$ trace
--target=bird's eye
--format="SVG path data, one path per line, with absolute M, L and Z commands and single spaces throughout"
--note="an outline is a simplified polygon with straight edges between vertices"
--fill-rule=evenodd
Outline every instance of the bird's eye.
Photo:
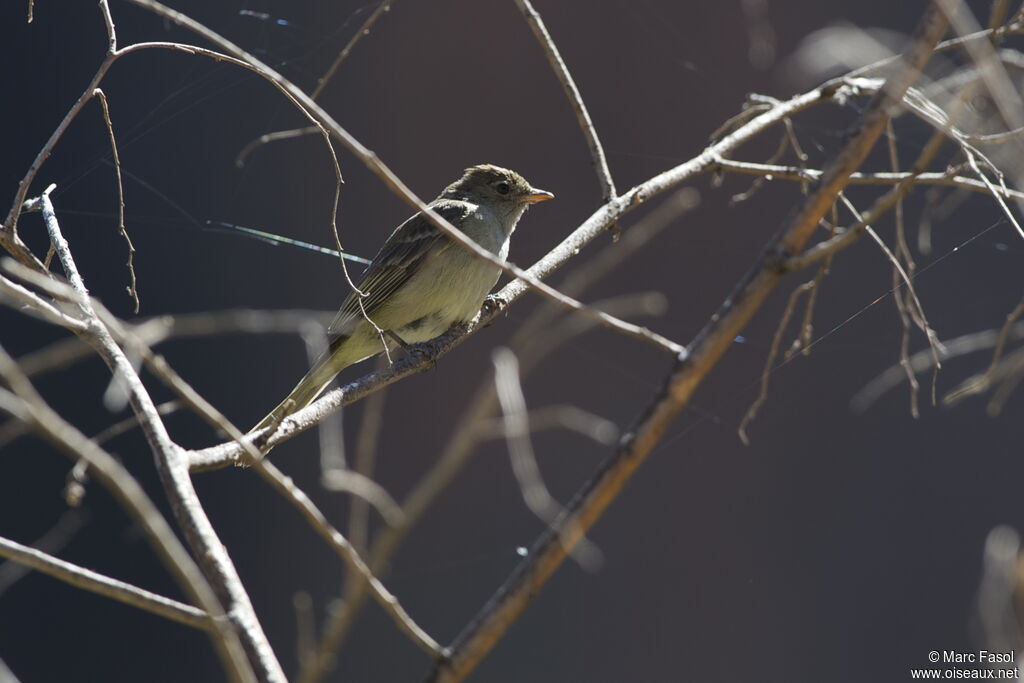
M 494 186 L 499 194 L 506 195 L 510 192 L 510 187 L 509 183 L 505 182 L 500 182 Z

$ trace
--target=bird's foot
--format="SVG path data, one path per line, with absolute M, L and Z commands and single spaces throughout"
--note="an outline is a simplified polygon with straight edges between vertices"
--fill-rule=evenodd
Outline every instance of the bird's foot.
M 393 331 L 387 331 L 386 333 L 405 353 L 421 362 L 425 362 L 429 364 L 429 369 L 435 369 L 437 364 L 433 347 L 430 342 L 410 343 L 406 342 Z
M 507 314 L 509 304 L 506 300 L 495 294 L 491 294 L 486 297 L 483 304 L 484 312 L 488 315 L 492 315 L 503 312 Z
M 407 354 L 412 357 L 418 362 L 422 362 L 428 365 L 427 369 L 432 370 L 436 369 L 437 365 L 437 361 L 435 355 L 435 350 L 433 346 L 430 342 L 422 342 L 420 343 L 406 345 L 403 347 Z

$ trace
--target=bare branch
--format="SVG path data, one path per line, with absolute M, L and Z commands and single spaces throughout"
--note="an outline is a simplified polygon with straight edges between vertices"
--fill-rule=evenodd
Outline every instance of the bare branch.
M 386 389 L 382 389 L 372 394 L 364 403 L 361 422 L 356 442 L 354 464 L 354 472 L 368 478 L 373 476 L 377 454 L 377 448 L 383 420 Z M 348 537 L 357 551 L 363 554 L 367 553 L 369 540 L 369 512 L 367 502 L 362 497 L 352 497 L 349 514 Z M 378 361 L 378 369 L 381 367 Z
M 235 165 L 240 168 L 244 167 L 248 160 L 248 157 L 258 148 L 273 142 L 289 140 L 307 136 L 321 131 L 317 126 L 307 126 L 300 128 L 277 131 L 261 135 L 243 146 L 237 155 L 235 161 Z
M 262 334 L 288 333 L 299 334 L 312 322 L 319 322 L 326 326 L 335 314 L 330 312 L 299 310 L 279 310 L 229 309 L 223 311 L 203 312 L 173 315 L 162 315 L 144 319 L 136 323 L 121 323 L 126 332 L 130 333 L 146 346 L 155 346 L 172 339 L 200 338 L 231 333 Z M 18 361 L 24 372 L 30 376 L 62 369 L 91 356 L 92 349 L 78 338 L 70 338 L 20 357 Z M 0 288 L 5 280 L 0 279 Z
M 850 401 L 851 409 L 856 412 L 864 412 L 883 395 L 903 382 L 905 378 L 902 366 L 897 365 L 889 368 L 866 384 Z M 943 342 L 944 351 L 943 359 L 947 360 L 997 346 L 1001 331 L 985 330 L 980 332 L 971 333 Z M 934 362 L 930 348 L 911 355 L 910 364 L 915 372 L 920 373 L 933 367 Z M 1024 339 L 1024 323 L 1017 323 L 1007 329 L 1007 339 Z
M 989 365 L 985 372 L 970 377 L 946 395 L 943 399 L 943 405 L 952 406 L 966 398 L 986 391 L 993 383 L 997 376 L 1000 364 L 1010 332 L 1016 322 L 1024 313 L 1024 298 L 1022 298 L 1015 307 L 1007 316 L 996 337 L 992 357 Z
M 341 64 L 349 55 L 359 41 L 367 35 L 382 15 L 390 10 L 396 0 L 381 0 L 381 2 L 354 34 L 324 75 L 318 79 L 316 87 L 310 95 L 311 99 L 316 100 L 334 75 Z M 262 135 L 246 144 L 236 157 L 236 166 L 243 167 L 249 155 L 258 148 L 271 142 L 298 138 L 318 132 L 319 128 L 314 125 L 296 129 L 278 131 Z
M 614 422 L 593 414 L 571 404 L 547 406 L 529 411 L 526 415 L 530 431 L 534 433 L 551 429 L 564 429 L 575 432 L 604 445 L 613 445 L 618 435 L 618 427 Z M 508 438 L 511 432 L 503 419 L 495 418 L 480 429 L 481 438 Z
M 0 537 L 0 555 L 54 577 L 69 584 L 104 596 L 194 628 L 208 630 L 212 628 L 209 615 L 202 610 L 62 560 L 34 548 Z
M 370 569 L 345 537 L 332 526 L 304 492 L 267 460 L 257 462 L 255 468 L 279 493 L 296 506 L 312 527 L 339 555 L 351 569 L 359 573 L 369 585 L 373 595 L 402 631 L 418 646 L 428 654 L 434 657 L 441 657 L 442 647 L 414 622 L 397 600 L 372 573 Z
M 21 401 L 22 416 L 40 435 L 74 458 L 87 461 L 98 479 L 147 533 L 148 540 L 186 593 L 204 607 L 206 613 L 214 616 L 211 637 L 229 675 L 233 681 L 251 682 L 256 680 L 233 628 L 223 618 L 224 612 L 206 580 L 161 514 L 136 481 L 119 462 L 67 422 L 48 406 L 4 349 L 0 346 L 0 377 Z
M 134 312 L 138 314 L 140 305 L 137 289 L 137 281 L 134 266 L 134 260 L 135 248 L 125 228 L 125 205 L 120 160 L 107 99 L 104 93 L 100 88 L 96 88 L 93 93 L 100 102 L 110 142 L 116 179 L 118 202 L 118 231 L 125 241 L 128 249 L 127 267 L 129 274 L 129 281 L 128 292 L 132 299 L 134 306 Z M 112 51 L 116 45 L 116 40 L 112 45 Z
M 72 288 L 79 296 L 77 304 L 87 324 L 86 337 L 114 373 L 127 386 L 131 403 L 153 452 L 158 471 L 175 514 L 190 544 L 203 561 L 209 583 L 195 584 L 195 577 L 189 575 L 188 589 L 203 608 L 212 615 L 222 614 L 220 603 L 209 591 L 210 585 L 229 606 L 231 621 L 238 629 L 237 634 L 229 628 L 218 628 L 215 641 L 228 657 L 225 661 L 235 678 L 250 680 L 253 674 L 237 660 L 236 648 L 239 637 L 255 663 L 261 680 L 267 682 L 285 681 L 285 677 L 254 614 L 251 603 L 228 555 L 202 508 L 188 475 L 187 462 L 183 452 L 169 437 L 153 402 L 129 359 L 115 341 L 108 326 L 101 320 L 89 296 L 66 241 L 61 233 L 48 193 L 44 192 L 40 199 L 42 213 L 50 239 Z
M 359 41 L 368 34 L 379 19 L 390 10 L 395 0 L 383 0 L 359 28 L 341 51 L 327 71 L 318 81 L 316 87 L 309 97 L 315 100 L 320 95 L 341 64 L 349 55 Z
M 73 331 L 84 331 L 85 323 L 60 310 L 34 293 L 0 275 L 0 300 L 14 308 Z
M 887 186 L 909 181 L 916 185 L 955 187 L 977 192 L 992 194 L 1002 197 L 1024 200 L 1024 192 L 1003 188 L 991 187 L 983 181 L 959 175 L 950 175 L 944 172 L 931 172 L 915 174 L 911 172 L 856 172 L 850 176 L 850 185 L 874 185 Z M 723 170 L 778 179 L 806 182 L 811 182 L 819 180 L 823 171 L 814 169 L 723 159 L 719 163 Z
M 816 281 L 810 280 L 799 285 L 793 289 L 788 298 L 786 306 L 781 316 L 772 340 L 771 345 L 762 370 L 759 393 L 744 415 L 737 430 L 740 440 L 746 445 L 751 444 L 746 429 L 748 424 L 752 422 L 767 399 L 769 382 L 775 360 L 778 354 L 783 336 L 800 297 L 814 289 Z
M 370 505 L 377 510 L 386 523 L 393 526 L 403 523 L 404 517 L 401 507 L 387 491 L 386 489 L 369 477 L 353 470 L 339 468 L 324 471 L 320 481 L 328 491 L 350 493 L 355 499 Z
M 909 309 L 912 317 L 918 326 L 925 334 L 933 353 L 933 357 L 937 368 L 941 367 L 940 358 L 941 350 L 941 342 L 928 322 L 922 305 L 918 297 L 912 281 L 900 262 L 876 232 L 844 195 L 840 193 L 840 199 L 851 213 L 864 225 L 864 229 L 878 246 L 893 265 L 908 293 L 912 305 Z
M 116 59 L 116 35 L 107 0 L 100 0 L 99 4 L 104 20 L 108 36 L 108 51 L 86 88 L 41 149 L 19 184 L 9 212 L 0 231 L 0 242 L 22 264 L 41 272 L 46 270 L 21 242 L 17 235 L 17 222 L 32 183 L 37 173 L 69 126 L 84 106 L 93 96 L 100 83 Z
M 602 191 L 604 201 L 608 202 L 617 195 L 615 187 L 603 149 L 588 111 L 580 93 L 568 69 L 546 27 L 540 15 L 533 7 L 530 0 L 514 0 L 543 49 L 546 57 L 556 76 L 562 85 L 576 114 L 577 120 L 587 142 Z
M 62 551 L 84 525 L 86 517 L 80 510 L 71 509 L 62 513 L 55 524 L 41 536 L 30 545 L 35 549 L 52 555 Z M 29 566 L 11 560 L 0 565 L 0 597 L 4 594 L 14 585 L 33 570 Z M 4 401 L 17 403 L 17 411 L 22 415 L 11 422 L 28 418 L 27 412 L 22 409 L 22 402 L 13 394 L 4 390 L 0 390 Z
M 910 389 L 910 407 L 912 417 L 919 418 L 919 385 L 914 374 L 909 367 L 909 348 L 911 333 L 911 307 L 909 292 L 904 292 L 900 286 L 900 276 L 903 270 L 898 267 L 900 259 L 906 263 L 907 279 L 912 281 L 915 265 L 906 241 L 903 207 L 903 198 L 896 202 L 893 213 L 896 227 L 896 265 L 892 268 L 893 298 L 901 323 L 900 362 L 905 368 Z M 886 140 L 892 171 L 898 171 L 900 166 L 898 156 L 895 129 L 891 120 L 887 124 Z M 937 384 L 939 366 L 937 363 L 933 377 L 932 405 L 935 405 L 935 388 Z
M 530 427 L 526 402 L 520 382 L 518 361 L 514 353 L 505 346 L 495 350 L 492 357 L 495 372 L 494 383 L 505 426 L 505 436 L 513 471 L 518 482 L 522 497 L 527 506 L 538 518 L 551 527 L 564 512 L 564 508 L 552 497 L 543 480 L 530 439 Z M 601 561 L 600 551 L 583 536 L 574 547 L 565 550 L 585 567 L 595 568 Z

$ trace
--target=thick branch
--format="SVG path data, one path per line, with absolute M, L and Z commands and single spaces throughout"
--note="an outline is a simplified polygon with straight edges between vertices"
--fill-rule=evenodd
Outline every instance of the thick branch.
M 0 378 L 22 402 L 16 417 L 25 421 L 44 438 L 75 459 L 87 462 L 95 476 L 113 495 L 146 532 L 149 541 L 186 593 L 203 607 L 206 613 L 214 616 L 212 623 L 216 631 L 213 641 L 232 680 L 249 682 L 256 680 L 234 631 L 223 617 L 224 612 L 206 580 L 165 519 L 134 478 L 118 461 L 71 425 L 47 405 L 11 357 L 0 346 Z
M 859 167 L 888 121 L 889 114 L 918 75 L 947 27 L 944 19 L 934 6 L 930 6 L 896 72 L 891 76 L 863 113 L 852 137 L 826 169 L 820 183 L 805 199 L 800 208 L 768 246 L 754 267 L 689 346 L 689 356 L 681 357 L 662 389 L 623 439 L 619 448 L 579 492 L 555 528 L 542 534 L 525 560 L 453 644 L 451 659 L 437 667 L 432 679 L 449 683 L 463 680 L 499 640 L 565 558 L 569 547 L 597 520 L 661 438 L 670 423 L 687 404 L 694 391 L 781 279 L 778 265 L 781 255 L 796 253 L 803 247 L 846 183 L 846 179 Z
M 144 433 L 153 451 L 157 468 L 176 517 L 196 555 L 201 558 L 209 584 L 202 582 L 206 589 L 200 593 L 191 582 L 188 587 L 208 613 L 217 615 L 222 611 L 219 602 L 207 592 L 211 586 L 226 605 L 232 622 L 237 628 L 239 638 L 248 651 L 261 680 L 269 682 L 286 680 L 255 615 L 251 603 L 228 555 L 205 514 L 188 474 L 188 462 L 183 451 L 170 439 L 157 409 L 135 369 L 95 310 L 65 239 L 62 235 L 47 190 L 40 198 L 44 221 L 52 243 L 72 287 L 78 295 L 77 305 L 89 330 L 82 335 L 97 351 L 117 378 L 125 383 L 133 410 L 139 418 Z M 235 637 L 227 628 L 217 631 L 224 638 Z

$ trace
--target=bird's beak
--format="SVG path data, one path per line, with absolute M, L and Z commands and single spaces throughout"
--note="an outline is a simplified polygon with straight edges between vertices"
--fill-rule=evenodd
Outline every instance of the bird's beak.
M 529 203 L 536 203 L 548 200 L 555 197 L 552 193 L 534 188 L 531 188 L 528 193 L 524 196 L 524 200 Z

